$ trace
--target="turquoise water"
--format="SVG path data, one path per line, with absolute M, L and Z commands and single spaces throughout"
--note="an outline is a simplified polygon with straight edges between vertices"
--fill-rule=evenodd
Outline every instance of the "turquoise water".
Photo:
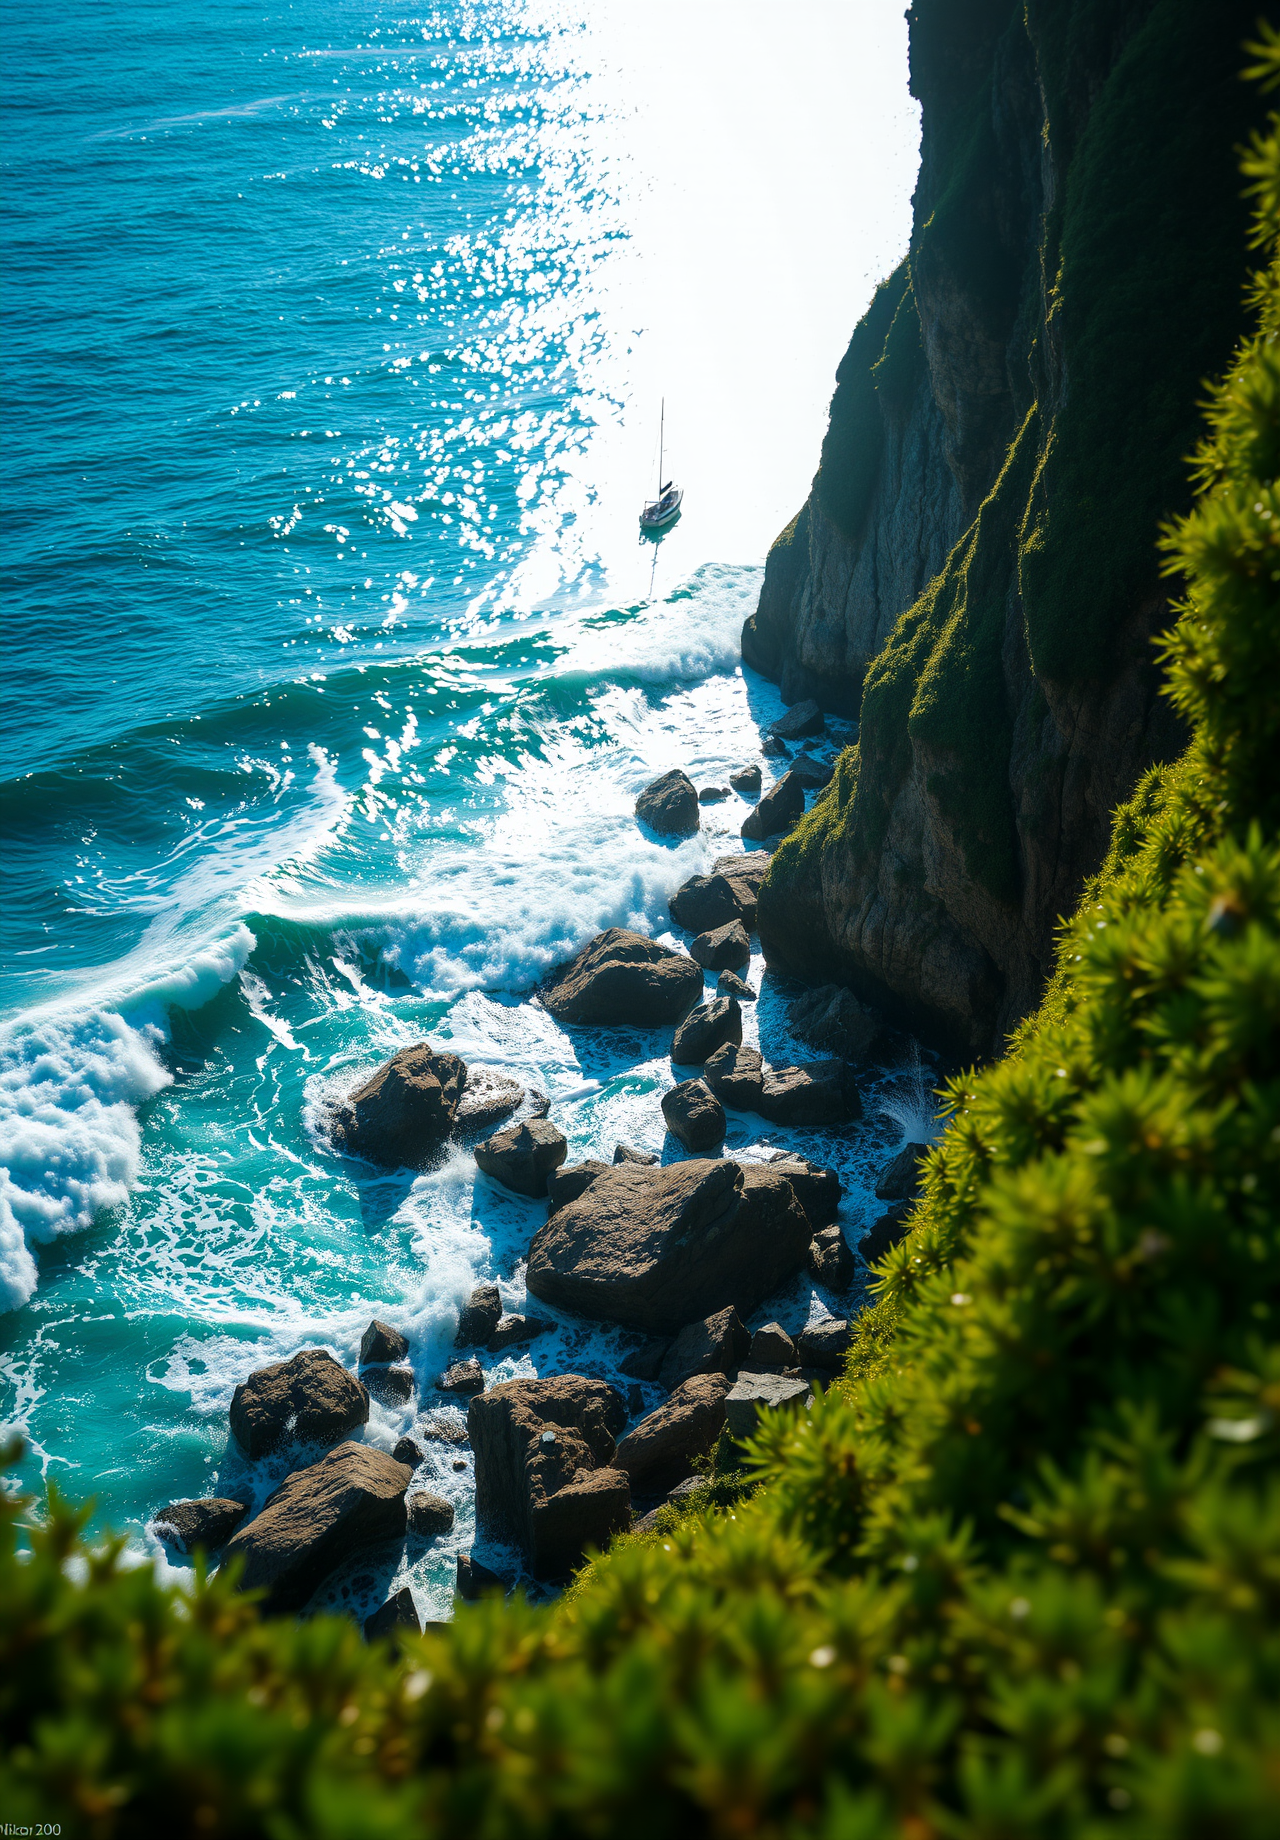
M 155 0 L 83 10 L 3 8 L 8 70 L 3 130 L 6 654 L 0 1222 L 0 1410 L 28 1437 L 27 1480 L 55 1479 L 154 1554 L 146 1516 L 164 1501 L 218 1487 L 265 1491 L 271 1474 L 240 1475 L 225 1448 L 229 1392 L 250 1368 L 320 1340 L 349 1362 L 374 1311 L 410 1332 L 420 1374 L 439 1371 L 466 1290 L 492 1276 L 519 1308 L 522 1256 L 541 1212 L 486 1183 L 460 1152 L 431 1175 L 375 1177 L 327 1153 L 318 1112 L 394 1048 L 426 1034 L 546 1089 L 575 1156 L 663 1140 L 657 1098 L 674 1077 L 659 1038 L 563 1031 L 526 999 L 540 974 L 605 924 L 667 934 L 670 889 L 737 840 L 741 800 L 709 807 L 701 837 L 667 849 L 641 838 L 631 814 L 638 787 L 676 763 L 702 784 L 755 755 L 777 693 L 740 670 L 737 633 L 758 592 L 764 548 L 804 496 L 847 329 L 904 242 L 917 139 L 896 7 L 801 6 L 780 49 L 764 7 L 673 9 L 665 43 L 624 7 L 441 5 L 429 13 L 326 0 L 275 11 Z M 865 1178 L 902 1127 L 873 1104 L 857 1137 L 809 1144 L 848 1175 L 851 1237 L 871 1211 Z M 657 474 L 658 403 L 667 398 L 668 466 L 686 484 L 686 516 L 660 547 L 637 542 L 634 515 Z M 446 1603 L 454 1549 L 470 1542 L 469 1473 L 448 1471 L 457 1537 L 405 1559 L 423 1607 Z M 498 1376 L 564 1364 L 612 1373 L 617 1339 L 567 1321 Z M 784 996 L 765 979 L 758 1025 L 770 1054 L 787 1055 Z M 798 1323 L 831 1304 L 801 1284 L 778 1307 Z M 391 1442 L 415 1415 L 375 1408 L 368 1436 Z M 757 1155 L 784 1141 L 740 1122 L 730 1142 Z M 892 1115 L 918 1101 L 890 1070 L 881 1094 Z

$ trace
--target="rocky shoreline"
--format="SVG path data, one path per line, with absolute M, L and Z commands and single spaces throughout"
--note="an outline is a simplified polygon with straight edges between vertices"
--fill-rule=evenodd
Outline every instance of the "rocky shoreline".
M 325 1129 L 336 1152 L 385 1169 L 422 1169 L 462 1145 L 486 1179 L 547 1208 L 527 1247 L 526 1292 L 551 1314 L 505 1313 L 497 1285 L 477 1285 L 460 1314 L 451 1358 L 442 1370 L 422 1372 L 406 1335 L 376 1317 L 365 1330 L 355 1374 L 318 1346 L 253 1371 L 236 1389 L 228 1412 L 231 1444 L 245 1462 L 292 1465 L 261 1506 L 223 1497 L 169 1504 L 151 1517 L 152 1532 L 176 1554 L 206 1553 L 240 1563 L 242 1587 L 261 1591 L 264 1611 L 300 1612 L 343 1566 L 451 1534 L 455 1507 L 429 1484 L 445 1465 L 474 1471 L 478 1534 L 520 1552 L 524 1576 L 553 1587 L 620 1532 L 651 1527 L 664 1502 L 689 1496 L 712 1454 L 751 1435 L 762 1409 L 804 1410 L 839 1368 L 850 1336 L 847 1315 L 830 1314 L 794 1335 L 772 1320 L 749 1332 L 745 1323 L 804 1272 L 838 1309 L 866 1266 L 903 1236 L 923 1145 L 907 1144 L 882 1175 L 876 1195 L 889 1204 L 855 1253 L 837 1219 L 842 1189 L 837 1173 L 784 1149 L 764 1161 L 723 1155 L 728 1110 L 778 1125 L 845 1133 L 860 1116 L 859 1075 L 888 1046 L 884 1025 L 849 992 L 827 985 L 790 1004 L 790 1028 L 826 1058 L 774 1067 L 742 1039 L 757 902 L 772 852 L 766 847 L 721 857 L 670 894 L 671 921 L 693 936 L 684 952 L 617 926 L 599 934 L 549 975 L 532 999 L 563 1025 L 669 1031 L 676 1084 L 660 1098 L 669 1151 L 662 1158 L 619 1142 L 611 1161 L 568 1162 L 569 1143 L 543 1094 L 424 1040 L 393 1054 L 326 1116 Z M 760 795 L 741 827 L 745 843 L 775 844 L 804 814 L 805 792 L 825 785 L 832 766 L 789 746 L 823 732 L 822 711 L 801 705 L 787 712 L 761 749 L 779 774 L 766 789 L 757 762 L 730 775 L 736 789 Z M 614 1325 L 631 1335 L 629 1395 L 590 1374 L 549 1372 L 492 1383 L 481 1358 L 536 1346 L 560 1318 Z M 637 823 L 663 837 L 688 837 L 700 828 L 700 807 L 723 796 L 674 770 L 644 789 L 636 802 Z M 373 1401 L 418 1408 L 412 1431 L 387 1452 L 359 1439 Z M 365 1622 L 369 1639 L 421 1626 L 411 1591 L 398 1589 Z M 458 1552 L 456 1593 L 466 1600 L 512 1583 Z M 441 1407 L 465 1407 L 465 1427 Z

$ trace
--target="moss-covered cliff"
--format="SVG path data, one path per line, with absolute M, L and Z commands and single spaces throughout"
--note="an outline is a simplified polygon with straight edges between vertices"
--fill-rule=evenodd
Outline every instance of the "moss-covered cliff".
M 1154 556 L 1160 519 L 1186 506 L 1185 467 L 1205 378 L 1221 371 L 1239 331 L 1244 215 L 1234 149 L 1257 119 L 1257 95 L 1239 81 L 1240 49 L 1257 9 L 1238 0 L 917 0 L 910 11 L 912 85 L 922 104 L 922 160 L 909 258 L 879 290 L 841 363 L 820 465 L 807 505 L 771 549 L 759 609 L 743 630 L 744 658 L 799 695 L 861 718 L 860 738 L 800 831 L 779 851 L 760 906 L 762 935 L 772 958 L 804 974 L 836 975 L 926 1029 L 973 1051 L 989 1051 L 1038 998 L 1050 964 L 1054 926 L 1102 858 L 1112 811 L 1152 761 L 1173 757 L 1185 738 L 1157 693 L 1151 636 L 1169 622 Z

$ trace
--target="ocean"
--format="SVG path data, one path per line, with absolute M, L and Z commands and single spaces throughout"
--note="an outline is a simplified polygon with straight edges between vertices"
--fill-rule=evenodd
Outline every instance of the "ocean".
M 799 5 L 442 4 L 417 14 L 367 0 L 312 0 L 270 9 L 229 0 L 109 0 L 88 10 L 4 2 L 3 216 L 5 677 L 0 1116 L 0 1418 L 25 1437 L 24 1484 L 56 1483 L 164 1568 L 147 1518 L 166 1501 L 217 1491 L 263 1499 L 283 1467 L 246 1470 L 226 1447 L 230 1391 L 252 1368 L 318 1342 L 350 1364 L 374 1313 L 409 1333 L 421 1377 L 444 1366 L 461 1302 L 484 1279 L 521 1307 L 523 1254 L 544 1210 L 499 1190 L 461 1151 L 419 1176 L 380 1174 L 332 1155 L 316 1125 L 323 1108 L 397 1048 L 425 1036 L 543 1089 L 577 1160 L 627 1141 L 669 1154 L 657 1100 L 675 1076 L 658 1035 L 564 1030 L 528 999 L 541 975 L 605 925 L 673 940 L 667 895 L 739 840 L 742 799 L 706 806 L 700 836 L 666 847 L 638 831 L 633 799 L 649 778 L 679 764 L 702 786 L 757 756 L 778 692 L 740 667 L 739 631 L 758 594 L 767 545 L 802 503 L 817 460 L 836 363 L 872 291 L 905 247 L 919 138 L 899 0 L 805 0 Z M 750 1157 L 789 1144 L 841 1169 L 849 1239 L 875 1216 L 874 1172 L 929 1112 L 918 1072 L 889 1066 L 868 1085 L 865 1123 L 840 1140 L 734 1120 L 728 1148 Z M 403 1560 L 423 1616 L 448 1614 L 455 1554 L 474 1540 L 470 1471 L 451 1452 L 433 1486 L 456 1502 L 455 1532 Z M 489 1365 L 496 1379 L 540 1370 L 616 1374 L 618 1333 L 565 1319 L 544 1339 Z M 663 403 L 666 471 L 685 486 L 684 516 L 660 545 L 638 540 L 637 510 L 656 483 Z M 746 1029 L 776 1062 L 806 1053 L 786 1035 L 787 990 L 766 974 Z M 839 1307 L 803 1280 L 776 1307 L 789 1327 Z M 432 1397 L 411 1408 L 374 1407 L 367 1436 L 389 1447 Z M 353 1603 L 389 1581 L 346 1577 L 333 1590 Z

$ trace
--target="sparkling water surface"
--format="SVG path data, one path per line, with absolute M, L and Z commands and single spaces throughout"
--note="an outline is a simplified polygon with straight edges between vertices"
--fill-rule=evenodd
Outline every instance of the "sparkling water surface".
M 872 287 L 905 246 L 917 137 L 897 0 L 773 7 L 448 4 L 413 14 L 366 0 L 312 0 L 287 8 L 124 0 L 88 10 L 4 8 L 8 98 L 3 123 L 6 662 L 0 1216 L 0 1411 L 27 1436 L 26 1480 L 54 1479 L 158 1557 L 145 1520 L 162 1502 L 219 1488 L 264 1496 L 281 1469 L 238 1467 L 225 1430 L 231 1388 L 255 1366 L 319 1341 L 349 1363 L 374 1311 L 408 1332 L 424 1388 L 412 1407 L 374 1409 L 367 1436 L 387 1447 L 432 1401 L 465 1292 L 489 1277 L 520 1308 L 523 1254 L 544 1210 L 502 1192 L 459 1150 L 429 1174 L 378 1175 L 332 1156 L 316 1127 L 322 1108 L 396 1047 L 428 1035 L 546 1090 L 576 1159 L 626 1140 L 671 1154 L 657 1100 L 675 1077 L 660 1034 L 563 1030 L 527 998 L 544 970 L 609 923 L 670 937 L 667 894 L 738 840 L 743 800 L 707 806 L 699 838 L 665 848 L 638 832 L 631 807 L 646 779 L 679 763 L 702 785 L 755 755 L 778 695 L 739 666 L 739 630 L 758 593 L 764 549 L 805 497 L 837 360 Z M 866 1124 L 840 1141 L 732 1121 L 730 1148 L 760 1156 L 786 1141 L 842 1168 L 850 1237 L 874 1214 L 867 1177 L 927 1109 L 912 1077 L 888 1068 L 869 1094 Z M 457 1502 L 455 1535 L 406 1552 L 402 1566 L 426 1615 L 446 1612 L 455 1551 L 472 1543 L 471 1475 L 447 1448 L 428 1483 Z M 614 1375 L 620 1337 L 565 1318 L 553 1335 L 490 1367 L 496 1377 L 563 1368 Z M 686 486 L 686 514 L 660 546 L 638 542 L 635 513 L 656 482 L 659 405 L 666 398 L 666 467 Z M 776 1061 L 794 1057 L 782 992 L 766 976 L 747 1030 Z M 776 1308 L 792 1327 L 839 1306 L 803 1281 Z M 372 1602 L 388 1576 L 335 1585 Z

